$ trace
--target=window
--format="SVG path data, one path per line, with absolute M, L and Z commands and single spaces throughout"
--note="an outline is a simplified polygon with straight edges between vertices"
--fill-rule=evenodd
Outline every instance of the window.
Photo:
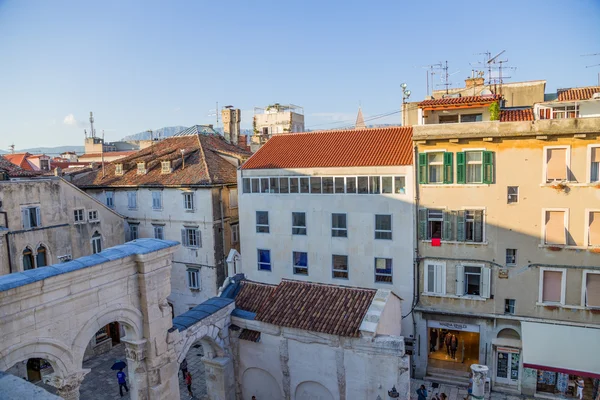
M 323 177 L 322 180 L 322 192 L 325 194 L 332 194 L 333 192 L 333 177 Z
M 419 183 L 422 184 L 451 184 L 454 182 L 453 177 L 453 153 L 440 151 L 442 152 L 421 153 L 419 154 L 418 161 Z M 404 191 L 399 192 L 397 188 L 395 193 L 404 193 Z M 404 190 L 404 181 L 402 187 Z
M 289 180 L 286 176 L 286 178 L 279 178 L 279 181 L 280 193 L 289 193 Z
M 443 162 L 444 152 L 437 152 L 435 153 L 427 153 L 428 169 L 428 183 L 443 183 Z
M 379 194 L 380 192 L 380 177 L 378 176 L 370 176 L 369 179 L 369 193 L 374 194 Z
M 462 114 L 460 117 L 460 122 L 462 123 L 477 122 L 481 122 L 482 120 L 482 115 L 481 113 L 479 114 Z
M 346 193 L 350 193 L 353 194 L 357 193 L 357 178 L 355 177 L 346 177 Z
M 348 255 L 332 255 L 332 277 L 342 279 L 348 279 Z
M 136 209 L 137 207 L 137 192 L 135 191 L 129 191 L 128 193 L 127 191 L 128 203 L 128 208 L 131 209 Z
M 36 259 L 37 268 L 47 266 L 47 252 L 46 248 L 42 245 L 40 245 L 37 250 Z
M 257 250 L 258 256 L 258 270 L 271 271 L 272 266 L 271 265 L 270 254 L 270 250 L 260 249 Z
M 162 225 L 153 225 L 154 234 L 154 238 L 162 240 L 164 240 L 164 226 Z
M 505 299 L 505 314 L 514 314 L 515 312 L 515 303 L 516 303 L 515 299 Z
M 507 189 L 507 203 L 510 204 L 517 203 L 518 201 L 518 197 L 519 187 L 517 186 L 508 186 Z
M 269 179 L 270 183 L 270 188 L 269 193 L 279 193 L 279 179 L 275 177 L 273 177 Z
M 269 233 L 269 224 L 268 211 L 256 211 L 256 232 L 259 233 Z
M 466 160 L 466 183 L 483 183 L 482 164 L 482 152 L 465 152 Z
M 598 147 L 590 147 L 590 182 L 600 182 L 600 146 Z
M 188 288 L 197 290 L 201 288 L 200 282 L 200 278 L 199 269 L 195 268 L 187 268 L 188 284 Z
M 540 270 L 540 302 L 545 303 L 557 303 L 564 304 L 566 276 L 566 271 L 564 270 L 552 268 L 546 268 L 542 267 Z
M 185 227 L 181 230 L 182 238 L 182 244 L 186 247 L 194 248 L 198 248 L 202 247 L 201 236 L 200 232 L 198 227 Z
M 517 249 L 506 249 L 506 265 L 509 266 L 516 266 L 517 264 Z
M 441 239 L 442 237 L 443 214 L 444 214 L 442 210 L 432 209 L 427 210 L 423 210 L 427 213 L 426 222 L 426 239 L 430 239 L 437 238 Z
M 584 289 L 583 294 L 584 298 L 585 306 L 589 308 L 600 308 L 600 273 L 596 272 L 588 271 L 584 271 L 584 280 L 583 278 Z
M 295 235 L 305 235 L 307 234 L 306 225 L 306 214 L 303 212 L 292 212 L 292 234 Z
M 137 163 L 137 174 L 140 175 L 146 174 L 146 167 L 145 162 L 139 162 L 141 163 Z
M 129 240 L 134 240 L 138 239 L 139 233 L 139 224 L 135 223 L 130 223 L 129 226 Z
M 308 177 L 301 177 L 300 179 L 299 177 L 300 185 L 300 193 L 309 193 L 310 191 L 310 182 Z
M 347 225 L 346 214 L 336 213 L 332 213 L 332 237 L 347 237 Z
M 440 115 L 438 121 L 440 124 L 449 123 L 458 123 L 458 115 Z
M 596 211 L 592 212 L 589 212 L 588 221 L 588 246 L 600 246 L 600 211 Z
M 84 213 L 84 209 L 75 209 L 74 212 L 74 222 L 76 223 L 80 223 L 85 221 Z
M 93 221 L 97 221 L 98 219 L 98 211 L 96 210 L 91 210 L 89 211 L 88 212 L 88 221 L 92 222 Z
M 161 173 L 164 174 L 168 174 L 172 172 L 171 169 L 171 162 L 169 161 L 162 161 L 161 164 Z
M 238 243 L 239 241 L 239 224 L 233 224 L 232 226 L 231 224 L 232 242 L 233 243 Z
M 562 245 L 566 245 L 566 215 L 565 211 L 545 211 L 544 241 L 544 244 L 553 245 L 553 244 Z
M 232 209 L 238 208 L 238 192 L 236 188 L 233 188 L 229 190 L 229 207 Z
M 184 209 L 187 211 L 194 211 L 195 207 L 194 202 L 194 193 L 192 192 L 188 192 L 183 194 L 184 204 Z
M 40 159 L 40 166 L 41 170 L 45 171 L 49 171 L 50 167 L 49 166 L 49 160 L 44 159 Z
M 393 193 L 393 177 L 389 176 L 385 176 L 381 177 L 381 193 L 387 194 L 389 193 Z
M 151 191 L 152 195 L 152 209 L 155 210 L 161 210 L 162 208 L 162 191 Z
M 269 191 L 269 178 L 260 178 L 260 192 L 263 193 L 268 193 Z
M 98 253 L 102 251 L 102 239 L 100 234 L 96 231 L 93 235 L 91 239 L 92 254 L 94 254 Z
M 385 239 L 392 240 L 392 215 L 375 215 L 375 239 Z
M 458 215 L 459 215 L 458 229 L 459 233 L 458 236 L 459 240 L 463 239 L 460 233 L 461 225 L 464 225 L 464 241 L 471 242 L 478 242 L 478 243 L 483 241 L 483 226 L 482 222 L 483 216 L 483 210 L 466 210 L 464 211 L 459 211 Z M 464 223 L 460 222 L 464 219 Z
M 106 206 L 110 208 L 114 208 L 114 192 L 112 191 L 106 191 L 105 194 Z
M 494 153 L 489 151 L 469 151 L 465 152 L 458 152 L 456 156 L 457 162 L 456 172 L 458 184 L 492 184 L 494 179 Z
M 310 180 L 311 193 L 321 193 L 321 177 L 311 177 Z
M 251 183 L 250 178 L 243 178 L 242 183 L 243 181 L 243 192 L 244 194 L 249 193 L 251 193 Z
M 334 180 L 334 190 L 336 194 L 341 194 L 345 192 L 344 178 L 342 177 L 335 177 Z
M 481 266 L 457 265 L 456 268 L 456 295 L 461 296 L 465 295 L 478 296 L 485 298 L 490 298 L 491 275 L 490 268 Z
M 259 178 L 252 178 L 251 183 L 252 194 L 253 193 L 260 193 L 260 182 Z
M 397 194 L 405 194 L 405 188 L 406 184 L 404 176 L 398 176 L 394 177 L 394 193 Z
M 34 262 L 32 250 L 28 247 L 26 247 L 23 252 L 23 267 L 25 271 L 29 270 L 34 268 Z
M 297 275 L 308 275 L 308 267 L 307 252 L 299 252 L 293 251 L 293 273 Z
M 289 192 L 292 193 L 299 193 L 299 187 L 298 178 L 290 178 L 289 181 L 289 185 L 290 189 Z
M 22 209 L 22 216 L 23 228 L 26 229 L 41 227 L 41 212 L 40 207 L 26 207 Z
M 358 193 L 361 194 L 366 194 L 369 192 L 368 189 L 368 177 L 364 176 L 366 177 L 359 177 L 357 178 L 358 184 Z
M 446 290 L 445 273 L 445 265 L 441 263 L 433 263 L 435 264 L 427 263 L 424 275 L 424 290 L 426 293 L 437 294 L 445 294 Z
M 121 164 L 116 164 L 115 167 L 115 175 L 123 175 L 123 165 Z
M 392 259 L 386 258 L 375 258 L 375 282 L 386 283 L 393 283 L 392 276 Z
M 545 148 L 545 158 L 546 178 L 546 182 L 563 181 L 568 180 L 568 148 L 564 147 L 560 148 Z

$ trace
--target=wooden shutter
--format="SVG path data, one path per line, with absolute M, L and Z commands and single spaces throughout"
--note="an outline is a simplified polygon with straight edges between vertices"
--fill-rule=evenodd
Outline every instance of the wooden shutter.
M 446 241 L 452 240 L 452 218 L 453 216 L 450 211 L 444 211 L 443 214 L 443 221 L 442 236 L 442 240 L 448 240 Z
M 457 168 L 456 172 L 457 176 L 457 182 L 458 184 L 462 184 L 466 183 L 466 171 L 465 152 L 457 152 L 456 154 L 457 164 Z
M 36 217 L 36 227 L 38 227 L 42 226 L 41 221 L 41 210 L 38 206 L 36 209 L 35 207 Z
M 428 165 L 427 158 L 427 154 L 425 153 L 419 153 L 418 158 L 419 156 L 419 183 L 422 184 L 426 184 L 428 183 L 427 174 Z
M 475 210 L 473 211 L 474 215 L 474 241 L 477 242 L 483 242 L 483 210 Z
M 564 215 L 564 211 L 546 211 L 545 234 L 545 244 L 565 244 L 566 242 Z
M 444 183 L 447 184 L 452 184 L 453 182 L 453 153 L 449 152 L 445 152 L 444 155 L 444 169 L 443 173 Z
M 464 285 L 464 266 L 460 265 L 456 265 L 456 295 L 458 296 L 462 296 L 465 294 Z
M 559 303 L 561 300 L 562 272 L 558 271 L 552 271 L 545 270 L 543 273 L 543 281 L 542 302 L 554 302 Z
M 427 231 L 427 209 L 419 209 L 419 229 L 418 236 L 420 240 L 425 240 L 428 238 Z
M 490 298 L 491 280 L 491 271 L 489 267 L 482 267 L 481 286 L 481 297 L 488 298 Z
M 23 209 L 22 210 L 22 224 L 24 229 L 29 229 L 30 227 L 29 210 L 25 208 Z
M 600 307 L 600 274 L 588 273 L 586 275 L 586 306 L 591 307 Z
M 458 211 L 457 216 L 457 236 L 456 240 L 459 241 L 465 241 L 465 211 Z
M 435 287 L 435 292 L 440 294 L 444 294 L 444 289 L 443 291 L 444 286 L 443 284 L 445 277 L 443 273 L 443 265 L 441 264 L 436 264 L 435 267 L 435 282 L 434 289 Z
M 181 232 L 182 238 L 181 242 L 183 246 L 188 246 L 187 240 L 186 229 L 182 229 Z
M 483 183 L 492 184 L 494 176 L 493 177 L 494 165 L 493 163 L 494 159 L 494 153 L 490 151 L 483 151 Z
M 557 180 L 567 180 L 566 153 L 567 149 L 563 148 L 559 148 L 557 149 L 547 149 L 547 166 L 546 177 L 548 181 Z
M 196 233 L 197 247 L 201 248 L 202 246 L 202 241 L 201 234 L 199 229 L 196 229 L 195 231 Z
M 600 212 L 590 212 L 589 219 L 588 243 L 588 245 L 600 245 Z
M 429 274 L 430 270 L 433 270 L 434 274 L 434 278 L 435 280 L 435 265 L 433 264 L 425 264 L 425 267 L 423 275 L 423 281 L 424 285 L 422 293 L 423 292 L 430 292 L 429 289 Z M 434 285 L 435 285 L 435 281 L 434 280 Z M 435 286 L 434 287 L 435 290 Z

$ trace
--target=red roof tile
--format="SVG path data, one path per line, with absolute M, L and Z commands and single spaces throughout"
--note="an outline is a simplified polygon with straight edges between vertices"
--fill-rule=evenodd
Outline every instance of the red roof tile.
M 11 154 L 7 154 L 3 156 L 7 159 L 7 160 L 15 165 L 16 165 L 25 170 L 30 171 L 34 171 L 34 169 L 31 165 L 26 159 L 32 155 L 29 153 L 13 153 Z
M 241 340 L 245 340 L 254 342 L 258 342 L 260 340 L 261 334 L 260 332 L 248 329 L 243 329 L 240 334 L 238 338 Z
M 500 121 L 503 122 L 528 121 L 534 121 L 533 108 L 527 108 L 525 109 L 507 109 L 501 110 L 500 117 Z
M 271 297 L 277 286 L 248 281 L 245 280 L 240 282 L 241 288 L 235 299 L 236 307 L 247 311 L 257 313 L 263 304 L 265 304 Z
M 557 101 L 568 101 L 587 100 L 591 99 L 594 93 L 600 93 L 600 86 L 591 86 L 589 87 L 575 88 L 563 89 L 559 89 L 557 92 L 558 96 Z
M 500 99 L 500 96 L 496 95 L 491 95 L 489 96 L 475 96 L 453 97 L 449 97 L 437 99 L 432 99 L 423 101 L 418 104 L 418 108 L 442 107 L 449 106 L 455 106 L 470 105 L 479 104 L 483 105 L 490 104 Z
M 9 177 L 27 177 L 39 175 L 33 171 L 25 170 L 18 166 L 7 160 L 5 156 L 0 156 L 0 170 L 8 173 Z
M 307 168 L 316 167 L 348 167 L 412 165 L 412 127 L 387 127 L 385 128 L 376 128 L 326 131 L 276 135 L 270 139 L 243 165 L 241 169 Z
M 256 320 L 276 325 L 341 336 L 360 337 L 359 329 L 363 319 L 376 293 L 376 290 L 294 281 L 283 279 L 268 299 L 259 309 L 256 316 Z
M 119 156 L 127 156 L 133 154 L 134 154 L 138 151 L 132 150 L 134 151 L 120 151 L 104 152 L 104 156 L 112 156 L 110 157 Z M 90 158 L 94 158 L 102 156 L 102 153 L 87 153 L 77 157 L 80 159 Z

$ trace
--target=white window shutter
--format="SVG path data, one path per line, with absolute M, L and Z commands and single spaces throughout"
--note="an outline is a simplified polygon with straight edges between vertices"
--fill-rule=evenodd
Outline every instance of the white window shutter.
M 197 229 L 196 232 L 197 243 L 197 247 L 201 248 L 202 246 L 202 240 L 200 230 Z
M 491 276 L 491 271 L 489 267 L 482 267 L 482 279 L 481 296 L 485 298 L 490 298 Z
M 22 210 L 22 218 L 23 228 L 26 229 L 30 228 L 29 223 L 29 210 L 25 208 L 23 209 Z
M 439 294 L 443 294 L 443 280 L 442 282 L 443 275 L 442 271 L 443 265 L 439 264 L 435 264 L 435 292 Z
M 423 288 L 423 292 L 427 293 L 429 290 L 429 270 L 432 265 L 428 264 L 425 264 L 425 266 L 423 276 L 423 281 L 424 285 Z
M 456 295 L 458 296 L 462 296 L 465 294 L 464 283 L 464 266 L 460 265 L 456 265 Z
M 446 265 L 444 264 L 442 265 L 441 266 L 441 270 L 442 274 L 441 275 L 441 283 L 442 289 L 441 293 L 445 295 L 446 293 L 446 283 L 447 285 L 446 278 Z
M 36 215 L 36 226 L 38 227 L 42 226 L 41 221 L 41 210 L 38 206 L 36 209 L 35 207 Z
M 184 246 L 188 246 L 187 241 L 186 229 L 182 229 L 181 232 L 182 237 L 181 244 Z

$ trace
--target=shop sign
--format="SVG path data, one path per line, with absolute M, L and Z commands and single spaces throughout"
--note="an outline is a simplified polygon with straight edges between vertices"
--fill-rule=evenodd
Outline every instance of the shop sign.
M 503 347 L 497 347 L 497 351 L 500 352 L 509 353 L 513 353 L 517 354 L 521 352 L 520 351 L 519 349 Z
M 473 332 L 479 333 L 480 329 L 479 325 L 475 325 L 462 323 L 458 322 L 434 321 L 428 321 L 428 328 L 437 328 L 462 331 Z

